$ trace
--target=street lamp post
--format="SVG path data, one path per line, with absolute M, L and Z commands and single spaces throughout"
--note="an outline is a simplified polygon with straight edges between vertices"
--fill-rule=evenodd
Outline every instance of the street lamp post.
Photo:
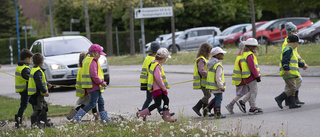
M 30 26 L 22 26 L 22 30 L 26 31 L 25 32 L 25 43 L 26 49 L 28 49 L 27 42 L 27 30 L 30 30 L 34 27 Z

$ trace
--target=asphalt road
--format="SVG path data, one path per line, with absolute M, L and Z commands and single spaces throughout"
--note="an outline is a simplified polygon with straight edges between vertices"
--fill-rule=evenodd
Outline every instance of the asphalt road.
M 320 77 L 304 77 L 302 86 L 300 90 L 300 99 L 307 103 L 300 108 L 296 109 L 290 109 L 286 107 L 282 110 L 279 108 L 274 100 L 274 97 L 280 94 L 283 90 L 285 84 L 282 78 L 277 76 L 278 77 L 262 77 L 262 82 L 258 83 L 258 87 L 257 106 L 263 108 L 264 113 L 260 115 L 250 115 L 242 113 L 235 104 L 234 115 L 229 115 L 224 106 L 230 102 L 235 96 L 235 86 L 231 85 L 231 78 L 226 78 L 227 88 L 226 92 L 223 95 L 222 108 L 221 112 L 228 117 L 224 119 L 216 120 L 210 118 L 208 123 L 213 122 L 221 122 L 221 127 L 230 130 L 239 126 L 241 127 L 243 133 L 252 133 L 259 131 L 261 136 L 270 136 L 274 133 L 279 134 L 279 130 L 286 134 L 284 135 L 301 137 L 302 136 L 319 136 L 320 132 L 317 127 L 320 127 L 319 113 L 320 115 L 320 99 L 319 101 L 320 93 Z M 106 89 L 103 95 L 105 102 L 105 108 L 110 113 L 119 113 L 123 114 L 134 115 L 138 108 L 140 109 L 145 99 L 145 92 L 140 91 L 138 87 L 130 87 L 132 88 L 122 87 L 117 88 L 111 87 Z M 168 90 L 170 102 L 169 106 L 172 112 L 176 112 L 175 119 L 179 116 L 196 120 L 202 120 L 191 109 L 203 95 L 201 91 L 192 89 L 192 82 L 174 85 Z M 110 86 L 138 86 L 140 72 L 135 70 L 130 71 L 130 69 L 118 69 L 119 66 L 115 67 L 111 66 L 111 74 Z M 49 103 L 61 105 L 70 105 L 75 106 L 77 98 L 75 95 L 75 89 L 71 88 L 56 88 L 54 92 L 50 93 L 50 97 L 46 98 Z M 4 73 L 0 73 L 0 94 L 11 97 L 19 98 L 19 94 L 14 93 L 14 78 Z M 192 74 L 185 73 L 166 73 L 169 84 L 183 81 L 192 80 Z M 4 66 L 1 70 L 14 74 L 14 67 L 8 67 Z M 159 117 L 155 109 L 152 113 L 151 118 Z M 121 66 L 121 68 L 125 68 L 127 66 Z M 249 106 L 247 102 L 247 109 Z

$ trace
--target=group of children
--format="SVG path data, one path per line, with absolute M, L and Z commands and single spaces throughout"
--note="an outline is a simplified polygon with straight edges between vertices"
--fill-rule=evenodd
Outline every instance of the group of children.
M 41 127 L 49 127 L 53 125 L 47 117 L 48 107 L 47 103 L 44 98 L 49 96 L 48 89 L 52 87 L 46 80 L 43 67 L 44 59 L 41 53 L 34 54 L 27 49 L 23 49 L 20 54 L 21 59 L 18 63 L 15 74 L 15 91 L 20 94 L 20 107 L 15 117 L 15 127 L 20 128 L 22 125 L 23 114 L 28 104 L 28 102 L 32 104 L 33 112 L 31 116 L 31 125 Z M 193 89 L 201 89 L 204 95 L 192 109 L 194 110 L 197 115 L 206 117 L 225 118 L 226 116 L 221 114 L 222 93 L 226 91 L 226 85 L 222 61 L 226 52 L 219 47 L 213 47 L 208 43 L 204 42 L 199 49 L 194 64 Z M 76 102 L 79 106 L 67 115 L 67 119 L 76 122 L 81 122 L 82 117 L 90 110 L 94 113 L 96 121 L 100 118 L 102 122 L 112 122 L 104 108 L 104 100 L 101 94 L 108 85 L 104 80 L 103 72 L 98 61 L 101 55 L 106 55 L 102 50 L 101 46 L 97 44 L 92 44 L 87 53 L 81 53 L 79 59 L 79 68 L 76 81 L 76 95 L 80 99 Z M 170 118 L 175 114 L 169 112 L 169 102 L 168 93 L 169 85 L 165 74 L 162 65 L 167 59 L 171 57 L 168 50 L 160 47 L 159 42 L 152 42 L 150 48 L 151 54 L 145 58 L 140 75 L 141 90 L 146 92 L 146 99 L 141 110 L 137 111 L 137 116 L 145 119 L 153 110 L 157 108 L 164 121 L 174 122 L 178 119 Z M 260 70 L 256 56 L 258 45 L 257 39 L 250 38 L 245 41 L 240 43 L 238 54 L 235 61 L 232 78 L 232 85 L 236 85 L 236 96 L 230 103 L 225 106 L 230 114 L 234 114 L 233 109 L 235 103 L 243 113 L 246 113 L 246 107 L 245 103 L 249 101 L 250 108 L 248 114 L 256 114 L 263 113 L 262 109 L 256 106 L 256 99 L 258 91 L 257 83 L 261 81 Z M 299 72 L 299 67 L 305 70 L 309 67 L 301 58 L 296 49 L 298 44 L 299 39 L 296 33 L 296 27 L 291 23 L 287 23 L 286 28 L 288 36 L 284 42 L 281 55 L 280 74 L 283 78 L 286 84 L 285 91 L 275 98 L 278 106 L 282 109 L 282 102 L 288 99 L 289 108 L 299 108 L 304 102 L 299 101 L 298 94 L 298 90 L 301 85 L 302 79 Z M 33 61 L 34 66 L 30 69 L 29 64 Z M 209 102 L 212 93 L 215 97 Z M 155 103 L 149 106 L 153 99 Z M 163 99 L 163 107 L 160 106 Z M 213 108 L 214 113 L 210 113 Z M 1 125 L 6 124 L 1 121 Z M 98 111 L 96 106 L 98 103 Z M 244 96 L 242 100 L 239 99 Z

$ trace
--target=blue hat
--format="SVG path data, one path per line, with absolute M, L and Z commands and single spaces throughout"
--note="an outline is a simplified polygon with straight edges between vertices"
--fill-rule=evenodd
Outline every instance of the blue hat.
M 155 53 L 159 50 L 157 49 L 160 49 L 160 45 L 157 41 L 153 41 L 151 44 L 151 46 L 150 51 L 154 53 Z

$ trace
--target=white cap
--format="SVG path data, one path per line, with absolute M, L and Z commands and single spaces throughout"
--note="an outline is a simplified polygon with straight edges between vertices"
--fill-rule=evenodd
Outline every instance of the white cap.
M 213 56 L 214 56 L 220 53 L 224 53 L 222 54 L 228 53 L 219 47 L 214 47 L 213 49 L 212 47 L 211 54 Z
M 258 41 L 254 38 L 250 38 L 245 41 L 245 45 L 255 46 L 259 46 Z
M 171 58 L 169 51 L 165 48 L 161 48 L 159 49 L 158 50 L 156 56 L 163 58 Z

